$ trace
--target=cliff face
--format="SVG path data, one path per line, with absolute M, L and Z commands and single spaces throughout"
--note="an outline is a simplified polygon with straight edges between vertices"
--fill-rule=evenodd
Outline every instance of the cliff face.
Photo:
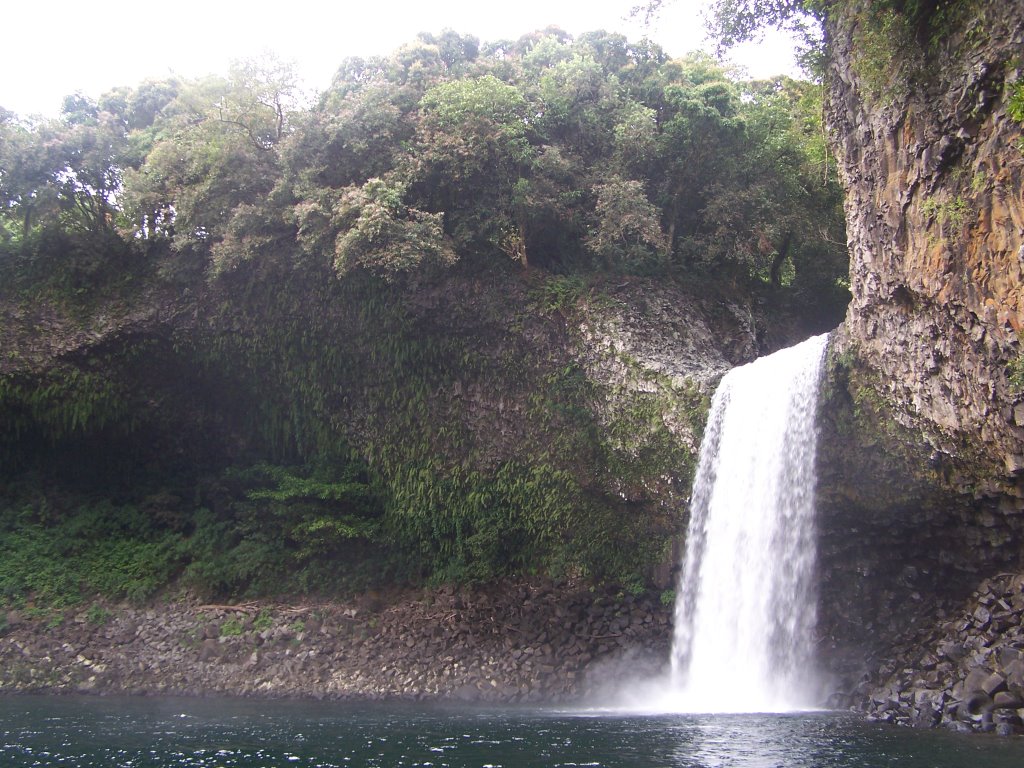
M 934 451 L 963 468 L 982 493 L 1003 493 L 1019 499 L 1015 508 L 1024 509 L 1019 475 L 1024 468 L 1024 414 L 1020 394 L 1008 382 L 1007 367 L 1019 355 L 1018 333 L 1024 330 L 1024 199 L 1021 195 L 1024 161 L 1018 145 L 1022 125 L 1006 116 L 1008 85 L 1019 79 L 1024 35 L 1024 14 L 1017 3 L 973 3 L 960 23 L 924 33 L 939 37 L 889 52 L 854 53 L 873 35 L 889 34 L 888 46 L 901 46 L 901 36 L 872 15 L 869 3 L 850 3 L 830 25 L 832 56 L 828 116 L 845 186 L 853 296 L 839 346 L 854 352 L 859 363 L 877 373 L 904 426 L 923 431 Z M 887 83 L 871 83 L 870 66 L 885 65 Z
M 24 487 L 64 497 L 60 521 L 73 519 L 80 495 L 119 495 L 160 528 L 151 534 L 193 541 L 207 509 L 228 529 L 252 510 L 240 510 L 249 488 L 239 489 L 232 473 L 265 462 L 281 467 L 340 466 L 354 453 L 380 501 L 384 555 L 358 542 L 329 551 L 312 565 L 328 584 L 341 571 L 401 580 L 386 570 L 392 561 L 440 571 L 454 562 L 452 578 L 478 578 L 564 559 L 594 579 L 673 587 L 672 571 L 710 390 L 725 371 L 762 353 L 767 325 L 779 346 L 795 341 L 803 332 L 748 295 L 727 288 L 617 276 L 589 280 L 502 269 L 489 271 L 455 270 L 409 286 L 318 280 L 304 274 L 270 277 L 245 274 L 178 295 L 144 286 L 133 295 L 71 307 L 15 295 L 0 298 L 0 420 L 9 426 L 0 437 L 0 514 L 13 515 Z M 250 586 L 239 576 L 225 590 L 302 589 L 289 583 Z M 512 511 L 494 522 L 474 506 L 482 499 Z M 538 532 L 515 521 L 528 514 L 553 526 Z M 262 532 L 282 519 L 274 512 L 256 527 Z M 448 556 L 454 542 L 465 541 L 468 550 Z M 301 551 L 283 532 L 288 553 Z M 149 497 L 159 500 L 156 513 L 148 513 Z M 476 535 L 493 523 L 493 538 Z
M 961 1 L 912 19 L 891 11 L 898 3 L 837 2 L 827 23 L 830 60 L 827 118 L 845 187 L 853 301 L 833 344 L 821 449 L 821 506 L 824 513 L 822 583 L 826 641 L 840 667 L 909 652 L 977 587 L 981 578 L 1020 567 L 1024 501 L 1024 400 L 1010 373 L 1019 365 L 1024 317 L 1024 158 L 1020 148 L 1021 124 L 1006 115 L 1010 92 L 1020 79 L 1024 32 L 1024 11 L 1018 3 Z M 862 704 L 869 698 L 869 686 L 862 686 L 852 699 Z

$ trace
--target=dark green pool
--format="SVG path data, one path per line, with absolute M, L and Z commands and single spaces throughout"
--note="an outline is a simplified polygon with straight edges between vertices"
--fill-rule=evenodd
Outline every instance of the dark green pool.
M 517 768 L 551 766 L 686 768 L 777 767 L 1021 768 L 1024 764 L 1024 740 L 901 729 L 867 724 L 852 716 L 833 714 L 707 716 L 685 715 L 647 716 L 599 714 L 545 709 L 497 709 L 224 700 L 0 696 L 0 767 L 63 766 L 107 768 L 191 766 L 214 768 L 300 766 L 409 766 Z

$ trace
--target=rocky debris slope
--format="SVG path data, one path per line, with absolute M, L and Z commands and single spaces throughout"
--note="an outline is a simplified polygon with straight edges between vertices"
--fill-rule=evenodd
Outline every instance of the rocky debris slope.
M 323 603 L 288 606 L 261 604 L 217 606 L 172 601 L 147 608 L 97 607 L 67 617 L 54 627 L 53 617 L 28 620 L 16 613 L 8 615 L 0 640 L 0 691 L 27 691 L 342 698 L 453 698 L 496 702 L 565 701 L 598 692 L 622 674 L 634 681 L 639 673 L 655 674 L 668 657 L 670 609 L 652 598 L 526 583 L 508 583 L 492 589 L 460 590 L 449 588 L 383 597 L 366 596 L 353 603 Z
M 890 653 L 889 660 L 869 679 L 862 682 L 853 697 L 872 719 L 922 727 L 942 726 L 958 730 L 997 731 L 1003 735 L 1024 734 L 1024 574 L 1006 574 L 984 581 L 960 610 L 950 615 L 942 613 L 934 630 L 929 636 L 904 637 Z

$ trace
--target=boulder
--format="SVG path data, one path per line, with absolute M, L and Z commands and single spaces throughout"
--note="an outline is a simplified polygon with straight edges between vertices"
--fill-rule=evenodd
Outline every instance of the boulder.
M 983 680 L 981 685 L 981 689 L 990 696 L 994 696 L 997 693 L 1006 690 L 1007 681 L 1005 677 L 998 673 L 992 673 Z

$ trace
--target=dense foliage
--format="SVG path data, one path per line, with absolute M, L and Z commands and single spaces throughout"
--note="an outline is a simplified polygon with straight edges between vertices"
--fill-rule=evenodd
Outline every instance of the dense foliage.
M 739 84 L 709 58 L 670 59 L 652 43 L 629 44 L 622 36 L 593 32 L 573 42 L 557 30 L 484 46 L 454 33 L 426 35 L 387 58 L 347 60 L 316 105 L 305 110 L 289 67 L 272 61 L 236 65 L 228 77 L 189 82 L 173 79 L 110 92 L 94 103 L 80 96 L 67 97 L 61 119 L 33 122 L 2 114 L 0 201 L 5 271 L 32 275 L 32 266 L 80 281 L 125 268 L 111 259 L 155 264 L 166 278 L 215 277 L 249 260 L 286 262 L 293 267 L 326 259 L 340 277 L 357 268 L 392 280 L 429 265 L 505 257 L 554 270 L 605 269 L 646 272 L 701 269 L 805 287 L 808 297 L 832 289 L 844 266 L 838 194 L 821 137 L 819 90 L 812 83 L 784 80 Z M 828 277 L 798 267 L 801 261 L 827 261 Z M 59 259 L 59 270 L 41 268 L 48 258 Z
M 803 45 L 800 54 L 804 68 L 823 77 L 829 55 L 824 27 L 831 23 L 834 35 L 836 22 L 849 25 L 853 45 L 851 65 L 865 97 L 872 102 L 891 102 L 921 87 L 937 67 L 950 60 L 950 46 L 974 46 L 986 36 L 986 8 L 993 0 L 716 0 L 711 4 L 710 25 L 714 37 L 725 47 L 756 39 L 768 28 L 784 29 Z M 652 0 L 645 8 L 651 15 L 669 0 Z
M 842 199 L 821 133 L 819 86 L 790 79 L 740 83 L 706 56 L 671 61 L 658 47 L 598 31 L 573 40 L 556 29 L 484 45 L 450 31 L 421 37 L 387 57 L 345 60 L 328 90 L 306 105 L 290 68 L 272 60 L 237 64 L 226 77 L 148 82 L 91 99 L 69 96 L 58 120 L 28 120 L 0 111 L 0 298 L 11 305 L 44 305 L 87 326 L 118 308 L 165 300 L 193 319 L 147 338 L 117 337 L 89 360 L 66 360 L 43 371 L 9 357 L 0 370 L 1 451 L 6 475 L 0 597 L 18 600 L 48 592 L 19 550 L 71 562 L 62 591 L 146 595 L 174 578 L 209 593 L 323 589 L 357 577 L 478 579 L 533 570 L 641 583 L 679 523 L 639 509 L 652 483 L 687 484 L 693 456 L 670 440 L 654 409 L 676 407 L 700 430 L 703 394 L 653 379 L 622 398 L 613 424 L 607 424 L 607 397 L 579 372 L 532 350 L 523 326 L 545 334 L 544 317 L 563 316 L 606 275 L 630 273 L 771 296 L 827 328 L 846 302 Z M 539 290 L 509 293 L 513 311 L 445 295 L 452 326 L 479 328 L 479 338 L 456 337 L 424 310 L 446 286 L 508 280 L 526 270 Z M 521 406 L 513 436 L 483 441 L 467 425 L 476 416 L 462 390 L 503 388 Z M 33 483 L 59 489 L 54 495 L 24 492 Z M 140 568 L 135 587 L 113 578 Z

